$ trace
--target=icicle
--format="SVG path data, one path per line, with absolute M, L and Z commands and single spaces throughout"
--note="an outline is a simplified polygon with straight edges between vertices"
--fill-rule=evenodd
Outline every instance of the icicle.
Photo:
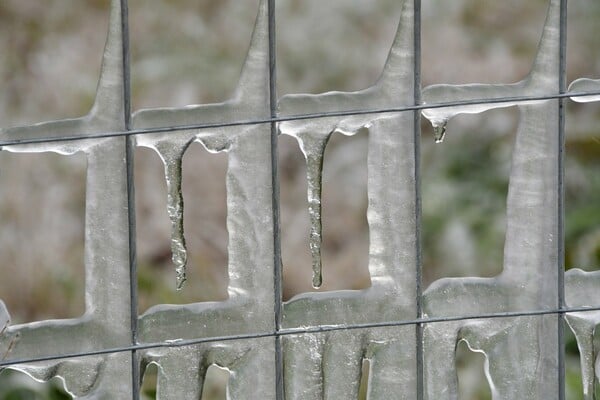
M 444 120 L 441 124 L 435 123 L 433 123 L 435 144 L 436 143 L 442 143 L 444 139 L 446 131 L 447 121 Z
M 298 139 L 302 150 L 306 158 L 307 172 L 307 194 L 310 220 L 311 226 L 309 242 L 312 258 L 313 277 L 312 282 L 313 287 L 317 289 L 322 285 L 322 268 L 321 255 L 322 233 L 321 210 L 322 174 L 324 152 L 330 135 L 303 134 L 299 134 Z
M 2 300 L 0 300 L 0 337 L 4 335 L 11 321 L 10 316 L 6 307 Z M 0 362 L 6 359 L 14 346 L 15 341 L 14 338 L 5 346 L 0 346 Z M 3 352 L 2 347 L 6 347 Z M 0 372 L 2 369 L 0 367 Z
M 575 316 L 569 315 L 567 321 L 575 336 L 580 355 L 581 376 L 582 380 L 583 390 L 585 400 L 594 400 L 594 382 L 595 384 L 594 367 L 595 355 L 593 339 L 594 338 L 595 322 L 586 321 L 585 316 L 583 319 L 579 319 Z
M 164 163 L 166 181 L 167 185 L 167 210 L 171 225 L 171 242 L 172 260 L 175 266 L 176 274 L 176 286 L 177 290 L 181 290 L 186 280 L 186 274 L 187 254 L 184 233 L 183 213 L 184 209 L 184 203 L 181 189 L 182 171 L 182 160 L 187 144 L 183 146 L 179 145 L 174 146 L 164 142 L 157 144 L 156 149 Z
M 171 240 L 172 260 L 176 268 L 177 278 L 177 290 L 180 290 L 186 280 L 186 270 L 187 256 L 183 225 L 183 197 L 181 191 L 181 157 L 176 162 L 169 164 L 165 167 L 166 171 L 168 191 L 168 204 L 167 208 L 169 217 L 171 222 L 171 229 L 172 235 Z
M 566 320 L 576 339 L 580 355 L 580 363 L 584 397 L 586 400 L 590 400 L 594 398 L 595 386 L 595 369 L 594 365 L 598 351 L 594 344 L 594 334 L 596 327 L 600 322 L 600 312 L 596 311 L 588 311 L 584 312 L 566 313 Z M 597 304 L 600 299 L 597 288 L 600 282 L 600 273 L 596 271 L 587 272 L 577 268 L 572 268 L 565 273 L 565 301 L 568 307 L 588 307 L 592 304 Z
M 10 323 L 10 315 L 3 301 L 1 299 L 0 302 L 0 335 L 2 335 Z

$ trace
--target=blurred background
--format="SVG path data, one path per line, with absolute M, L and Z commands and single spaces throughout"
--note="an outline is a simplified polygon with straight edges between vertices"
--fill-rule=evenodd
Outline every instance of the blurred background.
M 79 316 L 83 311 L 83 243 L 86 159 L 82 154 L 67 157 L 54 154 L 13 154 L 0 152 L 0 295 L 16 323 Z M 444 276 L 493 276 L 501 270 L 505 225 L 505 208 L 512 144 L 518 117 L 516 107 L 454 118 L 449 124 L 445 143 L 434 145 L 431 127 L 423 120 L 422 129 L 423 268 L 425 285 Z M 5 127 L 86 114 L 93 102 L 108 22 L 108 0 L 1 0 L 0 5 L 0 126 Z M 235 86 L 252 31 L 258 0 L 129 0 L 133 109 L 205 103 L 226 100 Z M 139 296 L 139 313 L 158 303 L 183 303 L 225 299 L 227 282 L 227 241 L 225 199 L 226 154 L 208 154 L 200 144 L 193 144 L 184 157 L 183 182 L 186 238 L 189 252 L 189 279 L 183 291 L 175 291 L 175 275 L 171 262 L 165 184 L 160 159 L 150 150 L 137 148 L 135 169 Z M 330 90 L 359 90 L 372 84 L 381 70 L 394 35 L 399 15 L 398 0 L 277 0 L 277 79 L 279 96 L 290 93 L 318 93 Z M 522 79 L 531 66 L 545 17 L 547 0 L 423 0 L 422 47 L 423 86 L 436 83 L 511 82 Z M 366 133 L 350 137 L 333 136 L 325 154 L 323 192 L 324 283 L 321 291 L 369 287 L 366 179 Z M 566 210 L 566 266 L 590 270 L 600 267 L 600 105 L 567 103 Z M 294 139 L 282 136 L 279 155 L 285 300 L 312 289 L 304 159 Z M 568 58 L 567 83 L 579 77 L 600 78 L 600 2 L 592 0 L 569 1 Z M 20 373 L 6 371 L 0 374 L 0 400 L 67 398 L 58 382 L 38 384 Z M 458 354 L 461 400 L 491 399 L 483 372 L 483 356 L 472 353 L 461 343 Z M 582 399 L 577 346 L 570 335 L 567 341 L 567 398 Z M 224 399 L 227 372 L 211 367 L 203 400 Z M 151 399 L 155 389 L 155 371 L 148 372 L 143 391 Z

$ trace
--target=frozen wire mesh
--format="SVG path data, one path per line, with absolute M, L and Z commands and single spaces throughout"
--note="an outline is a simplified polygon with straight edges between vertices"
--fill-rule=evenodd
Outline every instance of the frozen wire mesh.
M 205 373 L 212 364 L 230 370 L 228 393 L 231 399 L 285 399 L 357 398 L 365 359 L 369 366 L 368 398 L 457 398 L 455 359 L 457 342 L 463 341 L 486 357 L 486 374 L 494 399 L 563 399 L 565 394 L 563 318 L 574 333 L 580 349 L 585 398 L 593 398 L 595 376 L 593 335 L 600 309 L 596 294 L 599 274 L 575 269 L 563 274 L 564 104 L 569 97 L 578 102 L 598 101 L 600 82 L 592 79 L 578 79 L 567 89 L 565 79 L 566 0 L 550 0 L 540 43 L 528 77 L 514 84 L 434 85 L 420 89 L 420 0 L 401 0 L 399 25 L 386 64 L 376 84 L 362 91 L 287 95 L 278 99 L 275 90 L 274 0 L 261 0 L 245 63 L 234 95 L 224 103 L 145 110 L 130 114 L 128 21 L 126 0 L 112 0 L 108 35 L 96 98 L 90 113 L 84 117 L 0 130 L 0 146 L 11 152 L 85 153 L 88 159 L 85 239 L 86 313 L 79 318 L 10 325 L 10 314 L 0 301 L 0 368 L 18 369 L 41 381 L 60 376 L 72 396 L 86 398 L 138 398 L 140 377 L 150 363 L 158 366 L 158 399 L 200 398 Z M 420 113 L 433 123 L 437 141 L 443 141 L 448 120 L 463 112 L 472 114 L 516 105 L 521 115 L 513 152 L 507 203 L 507 229 L 502 273 L 492 278 L 444 278 L 421 290 L 419 136 Z M 152 148 L 164 163 L 172 235 L 171 248 L 179 288 L 186 280 L 187 253 L 183 229 L 182 158 L 190 143 L 199 142 L 210 152 L 227 152 L 227 225 L 229 233 L 228 299 L 220 302 L 154 306 L 141 315 L 137 314 L 135 235 L 132 170 L 134 146 Z M 334 132 L 350 135 L 368 129 L 368 200 L 370 289 L 304 294 L 282 303 L 277 143 L 279 133 L 296 138 L 306 158 L 313 286 L 321 286 L 321 177 L 325 146 Z

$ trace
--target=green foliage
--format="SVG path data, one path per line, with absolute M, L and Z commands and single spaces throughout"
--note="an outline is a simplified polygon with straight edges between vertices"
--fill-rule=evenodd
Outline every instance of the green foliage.
M 70 400 L 73 398 L 66 393 L 58 379 L 53 379 L 47 383 L 39 383 L 22 373 L 10 370 L 6 370 L 0 373 L 0 400 Z

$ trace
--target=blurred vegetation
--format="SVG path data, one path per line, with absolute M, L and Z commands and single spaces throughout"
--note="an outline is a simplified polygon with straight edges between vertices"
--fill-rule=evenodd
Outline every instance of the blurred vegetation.
M 0 294 L 16 322 L 77 316 L 83 311 L 83 240 L 85 185 L 85 156 L 13 155 L 2 152 L 0 159 L 0 254 Z M 423 122 L 422 167 L 424 285 L 445 276 L 493 276 L 501 270 L 510 155 L 519 113 L 514 108 L 455 118 L 449 123 L 446 143 L 434 146 L 430 127 Z M 99 70 L 109 1 L 35 0 L 2 0 L 0 4 L 0 121 L 1 127 L 80 115 L 91 107 Z M 183 105 L 227 99 L 236 82 L 252 28 L 257 1 L 130 0 L 133 108 Z M 176 292 L 171 263 L 165 185 L 158 157 L 147 149 L 137 149 L 135 179 L 137 204 L 140 313 L 155 304 L 226 299 L 227 234 L 224 209 L 226 156 L 209 154 L 194 144 L 184 158 L 185 229 L 190 252 L 190 279 L 184 291 Z M 280 94 L 363 89 L 375 80 L 383 64 L 396 27 L 398 13 L 396 0 L 353 1 L 292 0 L 278 3 L 278 89 Z M 510 82 L 522 78 L 529 69 L 543 23 L 546 1 L 424 0 L 423 5 L 423 83 Z M 335 135 L 328 146 L 324 169 L 324 290 L 365 288 L 370 285 L 367 269 L 368 234 L 366 220 L 366 133 L 349 138 Z M 600 105 L 567 103 L 565 268 L 597 269 L 600 264 Z M 302 155 L 294 141 L 282 136 L 280 143 L 281 201 L 285 299 L 311 290 L 305 172 Z M 600 76 L 600 38 L 597 34 L 600 3 L 593 0 L 570 1 L 569 8 L 568 57 L 568 79 Z M 19 373 L 6 371 L 0 374 L 0 400 L 55 400 L 68 398 L 58 381 L 40 385 Z M 459 345 L 458 358 L 461 400 L 487 400 L 491 397 L 483 375 L 483 357 Z M 571 334 L 567 336 L 566 383 L 569 399 L 582 399 L 577 346 Z M 203 400 L 223 399 L 227 372 L 211 368 Z M 142 389 L 147 398 L 155 398 L 156 368 L 149 368 Z M 367 371 L 365 367 L 360 399 L 365 398 Z
M 55 377 L 50 384 L 37 383 L 25 375 L 15 371 L 5 371 L 0 376 L 0 399 L 5 400 L 69 400 L 73 398 L 65 393 L 62 386 Z

